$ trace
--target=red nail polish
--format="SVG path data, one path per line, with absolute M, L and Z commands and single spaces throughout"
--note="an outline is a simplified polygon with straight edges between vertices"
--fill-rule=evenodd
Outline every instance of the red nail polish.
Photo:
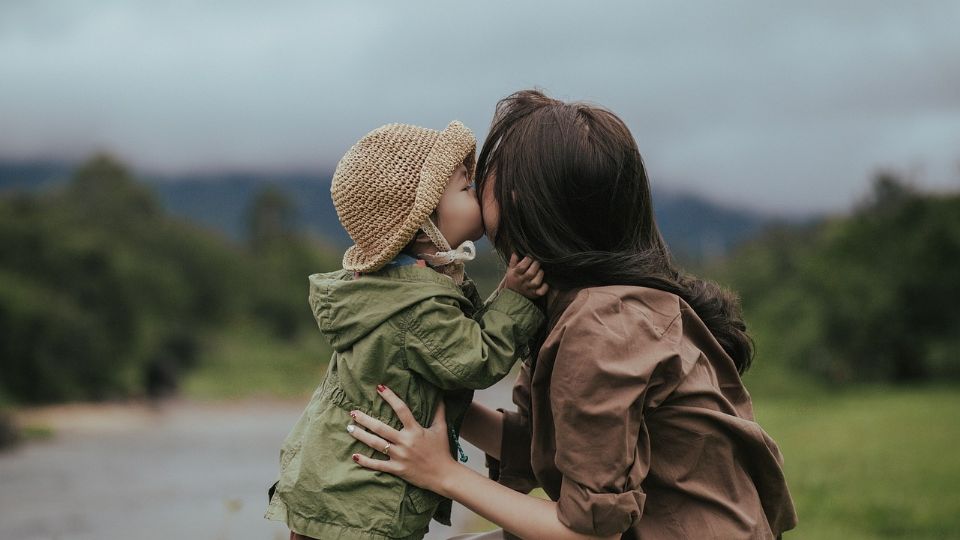
M 355 454 L 354 455 L 353 453 L 352 458 L 354 462 L 359 462 L 359 455 Z
M 378 392 L 382 392 L 387 388 L 382 384 L 378 384 L 377 387 Z
M 357 413 L 356 411 L 350 411 L 350 413 L 349 413 L 352 418 L 356 419 Z

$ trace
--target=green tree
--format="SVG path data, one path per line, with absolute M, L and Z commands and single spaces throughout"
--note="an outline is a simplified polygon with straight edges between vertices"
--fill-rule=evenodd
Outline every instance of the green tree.
M 272 185 L 265 188 L 256 195 L 247 212 L 248 243 L 255 252 L 261 252 L 268 249 L 271 245 L 291 239 L 295 234 L 297 226 L 297 210 L 295 204 L 277 187 Z
M 275 336 L 288 340 L 314 323 L 306 302 L 307 275 L 339 268 L 339 257 L 323 244 L 296 231 L 294 207 L 276 187 L 258 196 L 250 211 L 251 246 L 237 245 L 220 235 L 167 215 L 152 191 L 115 158 L 100 153 L 81 165 L 66 185 L 38 193 L 0 194 L 0 348 L 0 399 L 11 402 L 46 402 L 66 400 L 94 400 L 146 395 L 159 396 L 175 391 L 182 374 L 204 363 L 205 346 L 229 326 L 249 328 L 251 322 L 269 329 Z
M 960 295 L 960 273 L 951 270 L 960 267 L 960 194 L 922 194 L 893 173 L 885 172 L 876 177 L 871 193 L 850 215 L 830 218 L 809 228 L 776 229 L 738 251 L 721 272 L 724 279 L 741 292 L 748 323 L 762 336 L 765 346 L 758 351 L 759 361 L 782 361 L 835 382 L 878 380 L 907 381 L 960 377 L 960 313 L 955 304 Z

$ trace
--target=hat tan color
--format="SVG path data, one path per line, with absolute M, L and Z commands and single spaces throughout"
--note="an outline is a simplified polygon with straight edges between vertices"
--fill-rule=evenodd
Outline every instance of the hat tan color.
M 442 131 L 404 124 L 388 124 L 371 131 L 350 148 L 337 165 L 331 185 L 331 196 L 340 221 L 355 244 L 346 251 L 343 257 L 343 268 L 350 271 L 367 272 L 378 270 L 395 257 L 414 237 L 436 208 L 451 176 L 458 166 L 466 161 L 469 177 L 473 176 L 475 160 L 476 140 L 472 132 L 459 121 L 453 121 Z

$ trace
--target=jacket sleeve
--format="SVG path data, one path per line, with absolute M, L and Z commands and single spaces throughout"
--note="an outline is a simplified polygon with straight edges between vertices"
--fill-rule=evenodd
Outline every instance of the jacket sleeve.
M 543 314 L 530 300 L 511 290 L 500 290 L 486 305 L 482 314 L 475 320 L 464 315 L 454 298 L 433 297 L 420 303 L 400 320 L 405 329 L 404 351 L 408 367 L 436 386 L 445 389 L 482 389 L 491 386 L 508 374 L 517 359 L 526 354 L 528 344 L 544 320 Z
M 556 466 L 562 476 L 557 508 L 558 519 L 569 528 L 580 533 L 604 536 L 624 532 L 641 518 L 646 496 L 641 485 L 650 468 L 650 442 L 644 415 L 651 403 L 649 395 L 659 393 L 658 387 L 663 387 L 664 372 L 679 367 L 675 347 L 658 338 L 660 334 L 641 314 L 633 314 L 614 297 L 598 301 L 591 292 L 580 306 L 571 306 L 572 312 L 555 342 L 544 346 L 557 347 L 551 383 L 550 404 L 556 435 Z

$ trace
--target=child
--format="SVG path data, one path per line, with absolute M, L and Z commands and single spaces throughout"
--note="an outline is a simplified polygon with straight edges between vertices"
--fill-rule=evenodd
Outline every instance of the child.
M 472 186 L 476 141 L 469 129 L 454 120 L 442 132 L 403 124 L 387 124 L 367 134 L 346 153 L 335 170 L 331 191 L 339 219 L 355 243 L 343 256 L 343 270 L 310 276 L 309 302 L 320 329 L 335 349 L 325 377 L 281 448 L 279 480 L 270 488 L 270 501 L 265 518 L 284 521 L 294 534 L 321 539 L 422 539 L 431 517 L 449 526 L 452 501 L 393 476 L 358 467 L 350 455 L 357 453 L 388 460 L 389 447 L 376 452 L 355 439 L 343 428 L 351 422 L 349 411 L 358 409 L 398 429 L 403 427 L 389 405 L 378 396 L 377 385 L 384 384 L 403 397 L 420 424 L 429 425 L 440 399 L 444 399 L 452 454 L 459 449 L 457 432 L 475 389 L 487 388 L 507 375 L 515 361 L 528 353 L 528 344 L 545 319 L 532 300 L 547 293 L 538 264 L 512 257 L 501 286 L 482 304 L 474 284 L 464 274 L 464 261 L 474 258 L 473 242 L 484 234 L 480 206 Z

